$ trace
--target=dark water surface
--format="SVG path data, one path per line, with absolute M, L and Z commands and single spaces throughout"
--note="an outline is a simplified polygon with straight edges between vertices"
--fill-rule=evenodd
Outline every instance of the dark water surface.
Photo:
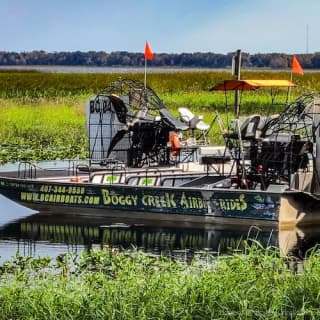
M 164 255 L 178 259 L 188 260 L 198 254 L 225 254 L 244 249 L 245 242 L 259 241 L 262 245 L 279 247 L 284 254 L 290 253 L 302 258 L 308 249 L 320 242 L 320 228 L 302 230 L 297 228 L 279 231 L 277 227 L 271 228 L 259 228 L 255 226 L 235 227 L 228 227 L 220 225 L 195 225 L 178 223 L 154 222 L 146 220 L 122 220 L 115 218 L 105 218 L 92 216 L 82 217 L 69 214 L 67 208 L 65 212 L 50 213 L 36 213 L 0 196 L 0 263 L 14 256 L 17 252 L 21 255 L 57 257 L 57 255 L 69 252 L 79 253 L 85 250 L 102 248 L 106 246 L 118 248 L 137 248 L 147 252 Z
M 84 66 L 55 66 L 37 65 L 32 66 L 0 66 L 0 70 L 7 70 L 11 71 L 20 70 L 33 71 L 55 73 L 106 73 L 110 74 L 117 73 L 144 73 L 145 71 L 144 67 L 106 67 Z M 148 73 L 165 73 L 188 72 L 195 72 L 218 71 L 226 71 L 230 72 L 230 69 L 220 68 L 215 69 L 213 68 L 195 68 L 173 67 L 148 67 Z
M 113 67 L 91 66 L 78 66 L 48 65 L 19 65 L 15 66 L 0 66 L 0 70 L 9 71 L 18 71 L 20 70 L 33 71 L 55 73 L 106 73 L 110 74 L 115 73 L 144 73 L 145 71 L 144 67 Z M 147 70 L 149 74 L 150 73 L 166 73 L 189 72 L 226 72 L 231 73 L 231 67 L 227 68 L 211 68 L 189 67 L 154 67 L 148 66 Z M 287 69 L 254 68 L 244 68 L 244 70 L 251 71 L 261 72 L 265 71 L 270 72 L 287 72 Z M 303 72 L 308 73 L 319 72 L 319 69 L 307 69 Z

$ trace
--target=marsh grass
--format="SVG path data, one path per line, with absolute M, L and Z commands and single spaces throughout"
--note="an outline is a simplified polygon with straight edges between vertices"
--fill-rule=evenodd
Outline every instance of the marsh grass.
M 88 98 L 85 96 L 78 97 L 62 97 L 48 99 L 44 98 L 34 101 L 19 103 L 15 100 L 9 99 L 0 99 L 0 117 L 2 121 L 0 128 L 0 163 L 16 162 L 20 161 L 31 160 L 81 159 L 85 159 L 88 157 L 87 136 L 85 125 L 85 118 L 84 101 Z M 195 113 L 203 115 L 206 122 L 209 123 L 214 119 L 214 108 L 206 107 L 197 108 L 188 105 Z M 212 128 L 209 138 L 210 142 L 216 144 L 223 144 L 223 139 L 217 123 Z M 228 114 L 224 112 L 221 115 L 226 124 L 232 116 L 232 112 Z M 177 108 L 169 101 L 172 113 L 178 116 Z
M 14 101 L 8 100 L 0 100 L 0 116 L 2 120 L 2 124 L 0 128 L 1 143 L 0 156 L 0 163 L 12 162 L 24 160 L 39 160 L 62 159 L 85 158 L 87 153 L 87 138 L 85 132 L 85 126 L 84 111 L 76 104 L 66 101 L 57 103 L 50 101 L 39 101 L 33 104 L 25 104 L 17 105 Z
M 18 256 L 14 259 L 3 264 L 0 268 L 0 302 L 1 308 L 0 319 L 149 319 L 307 319 L 317 319 L 320 315 L 319 307 L 320 267 L 319 252 L 315 250 L 305 263 L 304 273 L 298 274 L 289 269 L 287 260 L 279 255 L 278 249 L 272 248 L 263 249 L 257 245 L 246 249 L 246 254 L 241 253 L 230 256 L 217 256 L 209 263 L 198 263 L 182 264 L 161 256 L 148 255 L 135 250 L 120 252 L 107 248 L 103 251 L 84 253 L 80 257 L 69 255 L 61 256 L 55 261 L 48 259 L 38 259 Z
M 120 78 L 126 78 L 135 79 L 143 81 L 143 74 L 72 74 L 68 74 L 33 72 L 0 72 L 0 97 L 13 99 L 20 98 L 23 100 L 84 95 L 92 94 L 96 94 L 109 85 L 113 81 Z M 207 72 L 187 72 L 165 73 L 152 73 L 148 75 L 148 85 L 160 94 L 167 93 L 199 92 L 203 91 L 206 92 L 215 84 L 225 79 L 231 79 L 232 75 L 228 72 L 205 71 Z M 307 73 L 303 76 L 294 76 L 294 82 L 298 85 L 295 90 L 297 95 L 305 92 L 320 91 L 320 73 Z M 259 71 L 257 72 L 242 72 L 242 78 L 261 79 L 290 79 L 290 72 L 277 72 Z
M 65 74 L 30 72 L 0 72 L 0 115 L 1 119 L 0 136 L 1 141 L 0 156 L 0 163 L 4 163 L 25 160 L 42 160 L 87 158 L 87 140 L 85 126 L 84 103 L 88 97 L 98 93 L 119 77 L 137 79 L 143 81 L 143 74 Z M 148 85 L 154 89 L 174 115 L 178 117 L 178 108 L 182 106 L 187 107 L 198 115 L 203 115 L 205 121 L 210 124 L 215 115 L 214 111 L 219 111 L 226 125 L 232 117 L 233 109 L 233 94 L 228 94 L 226 102 L 224 92 L 209 92 L 210 87 L 224 79 L 230 79 L 231 75 L 226 72 L 179 72 L 164 74 L 148 74 Z M 260 90 L 256 92 L 244 92 L 241 99 L 241 114 L 261 113 L 265 114 L 276 113 L 282 110 L 286 95 L 286 91 L 280 89 L 275 101 L 281 105 L 270 107 L 271 99 L 269 90 Z M 300 85 L 297 89 L 292 90 L 291 99 L 297 97 L 301 92 L 320 91 L 320 73 L 310 73 L 300 77 L 296 76 L 294 80 Z M 243 72 L 243 78 L 266 78 L 289 79 L 289 72 Z M 224 144 L 219 128 L 216 124 L 209 133 L 209 141 L 214 144 Z

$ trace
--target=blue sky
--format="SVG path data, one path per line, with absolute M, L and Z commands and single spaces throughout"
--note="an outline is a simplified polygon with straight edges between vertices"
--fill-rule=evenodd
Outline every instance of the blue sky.
M 239 48 L 246 52 L 254 53 L 263 52 L 305 53 L 307 49 L 306 32 L 308 24 L 308 52 L 320 51 L 320 0 L 155 0 L 0 0 L 0 51 L 20 51 L 43 50 L 51 52 L 56 51 L 125 51 L 138 52 L 143 51 L 145 40 L 148 40 L 154 52 L 158 53 L 203 52 L 227 53 Z

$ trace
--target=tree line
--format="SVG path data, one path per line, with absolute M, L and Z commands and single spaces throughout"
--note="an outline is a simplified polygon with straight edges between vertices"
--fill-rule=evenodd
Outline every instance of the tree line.
M 47 52 L 40 50 L 41 51 L 21 52 L 12 52 L 0 51 L 0 65 L 55 65 L 78 66 L 101 66 L 112 67 L 116 66 L 139 67 L 144 66 L 144 57 L 143 53 L 136 53 L 121 51 L 108 53 L 103 51 L 95 51 L 83 52 L 79 51 L 71 52 Z M 148 62 L 148 66 L 163 67 L 195 67 L 218 68 L 225 68 L 231 66 L 234 53 L 220 54 L 209 52 L 205 53 L 199 52 L 194 53 L 164 53 L 154 54 L 153 60 Z M 292 55 L 281 53 L 258 53 L 256 54 L 242 53 L 242 66 L 252 68 L 269 68 L 276 69 L 291 68 L 291 63 Z M 302 54 L 296 55 L 303 68 L 310 69 L 320 68 L 320 52 L 308 54 Z

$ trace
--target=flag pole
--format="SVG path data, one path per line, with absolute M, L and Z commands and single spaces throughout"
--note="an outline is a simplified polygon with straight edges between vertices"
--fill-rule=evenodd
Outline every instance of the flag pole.
M 295 55 L 293 55 L 291 65 L 291 77 L 290 75 L 291 83 L 293 78 L 293 73 L 297 73 L 301 75 L 305 74 L 298 60 Z M 290 94 L 290 89 L 289 87 L 288 94 L 288 99 Z
M 147 59 L 145 56 L 145 67 L 144 82 L 144 86 L 146 90 L 146 86 L 147 74 Z
M 290 100 L 291 88 L 292 87 L 288 87 L 287 99 L 287 103 L 286 104 L 288 105 Z M 293 71 L 291 67 L 290 78 L 290 82 L 294 81 L 293 80 Z
M 148 41 L 146 41 L 144 53 L 145 59 L 145 67 L 144 84 L 146 90 L 147 84 L 146 85 L 147 80 L 147 60 L 152 60 L 153 58 L 153 53 L 149 45 Z

